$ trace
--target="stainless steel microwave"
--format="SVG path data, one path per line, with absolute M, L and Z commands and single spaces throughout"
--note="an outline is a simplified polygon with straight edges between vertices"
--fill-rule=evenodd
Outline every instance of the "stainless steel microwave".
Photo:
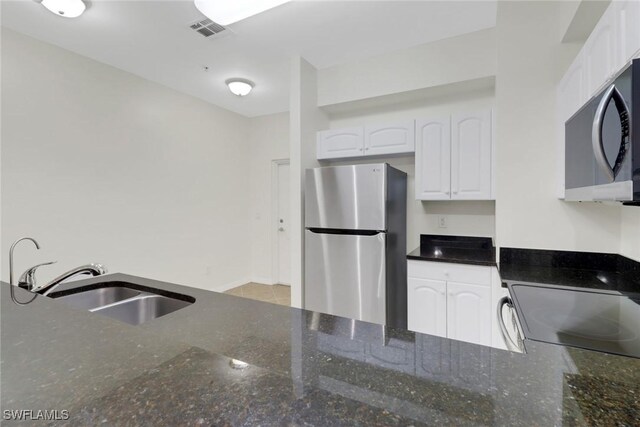
M 565 123 L 565 201 L 616 201 L 628 204 L 640 204 L 640 59 L 637 59 L 610 84 L 594 97 Z

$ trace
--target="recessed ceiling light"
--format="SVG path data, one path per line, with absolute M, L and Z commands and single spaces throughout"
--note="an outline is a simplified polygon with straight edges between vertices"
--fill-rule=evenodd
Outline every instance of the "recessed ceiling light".
M 232 93 L 240 97 L 245 96 L 251 91 L 254 86 L 254 83 L 246 79 L 236 78 L 226 80 L 226 83 Z
M 55 14 L 61 16 L 68 18 L 74 18 L 79 16 L 85 11 L 86 7 L 85 3 L 81 0 L 42 0 L 41 4 L 50 11 Z
M 289 0 L 194 0 L 196 8 L 208 18 L 221 25 L 228 25 L 247 18 L 288 2 Z

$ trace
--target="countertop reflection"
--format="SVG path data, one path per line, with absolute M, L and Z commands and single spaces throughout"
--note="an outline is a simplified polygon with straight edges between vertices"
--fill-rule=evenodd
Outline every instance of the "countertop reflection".
M 3 409 L 68 410 L 70 418 L 59 423 L 74 425 L 106 424 L 199 425 L 305 424 L 310 425 L 499 425 L 632 424 L 640 418 L 640 360 L 551 345 L 530 343 L 527 354 L 520 354 L 247 299 L 119 274 L 107 278 L 190 295 L 197 299 L 193 305 L 136 327 L 40 296 L 24 307 L 11 302 L 8 285 L 2 284 L 1 404 Z M 67 285 L 75 287 L 97 283 L 103 277 Z M 15 295 L 22 300 L 30 295 L 18 288 Z

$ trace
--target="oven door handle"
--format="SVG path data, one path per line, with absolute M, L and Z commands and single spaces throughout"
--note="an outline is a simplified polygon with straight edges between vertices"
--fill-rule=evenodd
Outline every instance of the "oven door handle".
M 502 310 L 505 305 L 509 306 L 510 309 L 513 309 L 513 305 L 511 300 L 508 296 L 503 296 L 499 301 L 497 307 L 497 311 L 498 323 L 500 330 L 501 335 L 505 343 L 508 350 L 516 352 L 520 352 L 524 351 L 521 348 L 513 339 L 506 328 L 504 321 Z
M 592 129 L 592 146 L 596 162 L 601 171 L 606 175 L 610 182 L 614 182 L 616 176 L 627 153 L 627 147 L 629 138 L 630 128 L 629 122 L 630 118 L 629 109 L 622 95 L 615 85 L 611 85 L 604 93 L 595 113 Z M 611 167 L 604 151 L 604 143 L 602 134 L 604 119 L 608 106 L 611 100 L 613 100 L 619 113 L 622 133 L 619 150 L 614 167 Z

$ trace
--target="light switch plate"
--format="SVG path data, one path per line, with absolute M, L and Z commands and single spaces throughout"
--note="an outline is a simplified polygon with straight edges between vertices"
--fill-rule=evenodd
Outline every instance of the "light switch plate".
M 447 228 L 448 223 L 447 218 L 446 216 L 438 216 L 438 227 L 441 228 Z

